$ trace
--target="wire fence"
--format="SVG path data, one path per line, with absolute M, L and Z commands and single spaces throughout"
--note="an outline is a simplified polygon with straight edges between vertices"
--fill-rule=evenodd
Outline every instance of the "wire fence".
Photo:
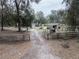
M 47 29 L 43 32 L 45 33 L 43 34 L 46 39 L 68 39 L 79 38 L 79 26 L 75 26 L 77 27 L 73 26 L 74 27 L 69 26 L 64 26 L 59 29 L 57 27 L 56 32 L 51 31 L 51 29 Z

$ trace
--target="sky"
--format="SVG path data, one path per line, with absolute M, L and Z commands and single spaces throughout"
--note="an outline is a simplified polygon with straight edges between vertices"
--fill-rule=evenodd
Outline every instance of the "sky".
M 32 7 L 35 11 L 36 12 L 41 11 L 45 14 L 43 15 L 47 15 L 51 13 L 51 10 L 56 10 L 65 9 L 65 5 L 63 4 L 62 3 L 63 0 L 41 0 L 38 4 L 34 3 L 32 3 Z

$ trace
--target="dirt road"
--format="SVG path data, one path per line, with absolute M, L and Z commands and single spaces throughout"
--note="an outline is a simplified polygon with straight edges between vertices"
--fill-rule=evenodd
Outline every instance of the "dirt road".
M 28 41 L 29 42 L 25 41 L 27 42 L 13 43 L 0 43 L 0 59 L 61 59 L 61 58 L 55 55 L 51 55 L 53 54 L 51 53 L 49 48 L 48 47 L 47 43 L 45 41 L 42 37 L 37 30 L 32 30 L 31 33 L 31 41 L 30 42 Z
M 57 56 L 51 54 L 50 50 L 47 45 L 45 41 L 38 32 L 39 31 L 34 30 L 31 32 L 31 36 L 32 48 L 28 51 L 29 52 L 25 54 L 21 59 L 62 59 Z

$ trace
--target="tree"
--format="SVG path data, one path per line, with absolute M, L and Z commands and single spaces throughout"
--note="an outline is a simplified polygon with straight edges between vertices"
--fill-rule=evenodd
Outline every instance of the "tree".
M 22 8 L 25 4 L 26 5 L 26 9 L 30 4 L 30 1 L 33 2 L 34 2 L 38 3 L 40 0 L 26 0 L 28 1 L 24 0 L 15 0 L 15 3 L 17 15 L 18 26 L 18 30 L 20 33 L 21 29 L 21 21 L 19 15 L 20 17 L 20 8 L 22 5 Z
M 23 12 L 25 13 L 21 15 L 22 19 L 22 26 L 26 26 L 27 28 L 30 27 L 31 27 L 31 25 L 34 19 L 35 15 L 34 14 L 34 10 L 30 8 L 30 9 L 31 10 L 27 9 Z
M 4 25 L 3 26 L 4 22 L 4 15 L 5 13 L 4 12 L 6 5 L 7 0 L 0 0 L 0 4 L 1 10 L 1 31 L 3 31 L 3 27 Z
M 51 14 L 47 16 L 48 23 L 54 23 L 54 16 L 53 18 L 52 14 Z
M 5 26 L 14 26 L 15 24 L 18 24 L 18 30 L 20 32 L 21 31 L 22 22 L 24 18 L 24 20 L 26 20 L 26 22 L 28 22 L 26 23 L 27 26 L 28 24 L 31 25 L 32 21 L 33 21 L 34 15 L 32 13 L 33 13 L 30 5 L 31 5 L 30 2 L 35 2 L 35 3 L 38 3 L 40 0 L 0 0 L 0 10 L 2 11 L 0 13 L 1 13 L 1 30 L 3 30 L 3 25 L 5 25 Z M 6 19 L 4 20 L 4 19 Z M 29 23 L 27 24 L 27 23 Z M 23 15 L 23 16 L 22 16 Z M 27 16 L 27 17 L 26 17 Z
M 67 11 L 65 10 L 58 10 L 57 12 L 58 18 L 60 23 L 64 23 L 65 25 L 64 21 L 67 15 Z
M 45 24 L 47 22 L 44 15 L 42 11 L 40 11 L 36 13 L 36 20 L 34 22 L 38 23 L 38 25 Z
M 48 15 L 47 18 L 49 21 L 49 23 L 58 23 L 62 22 L 64 17 L 65 11 L 66 10 L 53 10 L 52 9 L 51 14 Z
M 70 27 L 71 25 L 72 31 L 75 31 L 76 27 L 78 24 L 77 22 L 79 18 L 78 15 L 79 17 L 79 10 L 78 12 L 79 8 L 79 0 L 64 0 L 67 6 L 68 11 L 67 14 L 66 22 Z
M 15 24 L 13 17 L 14 13 L 13 15 L 14 11 L 13 12 L 14 9 L 11 3 L 13 1 L 9 0 L 0 0 L 0 8 L 1 6 L 0 10 L 1 16 L 0 14 L 1 18 L 1 31 L 3 31 L 3 27 L 6 26 L 13 25 L 14 22 Z

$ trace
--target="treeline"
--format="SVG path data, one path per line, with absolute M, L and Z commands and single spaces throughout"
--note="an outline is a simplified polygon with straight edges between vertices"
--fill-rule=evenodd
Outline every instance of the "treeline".
M 66 24 L 70 26 L 71 26 L 72 30 L 72 31 L 76 31 L 75 30 L 77 26 L 79 30 L 79 0 L 63 0 L 63 3 L 64 1 L 67 7 L 66 10 L 67 8 L 67 15 L 65 21 Z
M 18 28 L 19 33 L 21 30 L 22 25 L 24 27 L 25 26 L 26 27 L 30 27 L 32 22 L 34 18 L 34 11 L 31 7 L 31 2 L 36 2 L 37 3 L 41 0 L 0 0 L 0 19 L 1 27 L 1 31 L 5 30 L 4 29 L 3 27 L 6 26 L 17 26 Z

